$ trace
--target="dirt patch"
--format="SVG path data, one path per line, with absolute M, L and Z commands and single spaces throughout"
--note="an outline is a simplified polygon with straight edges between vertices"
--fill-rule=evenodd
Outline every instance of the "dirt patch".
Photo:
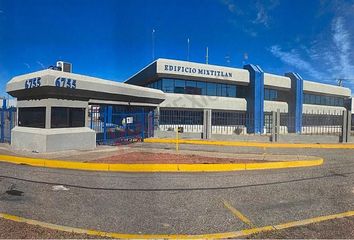
M 141 152 L 128 152 L 130 153 L 125 153 L 108 157 L 102 158 L 96 160 L 88 161 L 86 162 L 97 163 L 104 163 L 117 164 L 121 163 L 130 164 L 149 163 L 170 164 L 192 163 L 199 164 L 224 163 L 245 163 L 266 162 L 266 161 L 254 159 L 230 158 L 226 158 L 208 157 L 199 155 L 189 154 L 181 154 L 163 153 Z
M 81 234 L 66 232 L 44 228 L 39 226 L 18 222 L 14 222 L 9 220 L 1 219 L 0 217 L 0 239 L 103 239 L 99 236 L 94 236 L 85 234 Z

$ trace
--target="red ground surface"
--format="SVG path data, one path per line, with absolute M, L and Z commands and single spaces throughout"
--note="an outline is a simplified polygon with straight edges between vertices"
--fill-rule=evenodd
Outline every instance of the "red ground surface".
M 201 163 L 205 164 L 212 163 L 244 163 L 261 162 L 265 162 L 265 161 L 253 159 L 237 159 L 237 155 L 235 155 L 235 158 L 225 158 L 209 157 L 197 155 L 193 155 L 165 153 L 138 152 L 128 152 L 130 153 L 125 153 L 90 161 L 88 162 L 103 163 L 127 163 L 131 164 L 138 163 Z

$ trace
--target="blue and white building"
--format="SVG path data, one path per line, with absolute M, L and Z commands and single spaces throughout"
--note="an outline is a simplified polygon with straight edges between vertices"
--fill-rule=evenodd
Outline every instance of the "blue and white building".
M 250 64 L 243 67 L 243 69 L 167 59 L 158 59 L 128 79 L 125 83 L 157 89 L 163 91 L 166 99 L 158 106 L 160 118 L 159 130 L 172 130 L 178 125 L 184 126 L 186 132 L 202 132 L 206 121 L 212 121 L 210 134 L 231 134 L 237 132 L 242 133 L 263 133 L 268 131 L 267 127 L 270 120 L 271 112 L 279 110 L 288 116 L 288 120 L 281 122 L 281 132 L 286 133 L 305 133 L 311 130 L 308 121 L 303 122 L 304 116 L 311 115 L 336 114 L 340 115 L 345 111 L 351 109 L 351 89 L 344 87 L 320 83 L 301 78 L 300 74 L 292 72 L 286 73 L 282 76 L 264 72 L 260 66 Z

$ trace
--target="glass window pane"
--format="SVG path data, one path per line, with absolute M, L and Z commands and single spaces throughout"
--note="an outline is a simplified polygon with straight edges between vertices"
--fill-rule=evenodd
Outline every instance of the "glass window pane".
M 227 91 L 228 91 L 227 95 L 230 97 L 236 97 L 236 86 L 234 85 L 228 85 Z
M 18 125 L 21 126 L 26 127 L 41 128 L 45 128 L 45 122 L 46 108 L 44 107 L 31 107 L 29 108 L 19 108 L 18 119 Z
M 220 84 L 218 83 L 216 87 L 217 89 L 216 97 L 217 96 L 222 96 L 222 84 Z
M 60 128 L 69 127 L 69 113 L 68 108 L 62 107 L 52 107 L 51 110 L 51 128 Z
M 173 93 L 174 91 L 174 80 L 172 79 L 163 79 L 162 82 L 162 91 L 168 93 Z
M 202 95 L 206 95 L 206 82 L 199 82 L 198 80 L 197 84 L 197 88 L 196 91 L 197 93 L 195 94 Z
M 70 113 L 69 118 L 70 116 L 69 123 L 69 127 L 84 127 L 85 125 L 85 109 L 83 108 L 68 108 L 70 109 Z
M 157 89 L 161 90 L 162 88 L 162 80 L 158 80 L 157 83 Z
M 227 86 L 227 84 L 222 84 L 221 86 L 222 90 L 221 95 L 225 97 L 228 97 Z
M 194 81 L 186 81 L 185 93 L 188 94 L 198 94 L 196 88 L 196 82 Z
M 212 96 L 216 96 L 216 84 L 214 83 L 207 83 L 207 95 Z
M 177 79 L 173 82 L 175 82 L 174 91 L 174 93 L 185 93 L 185 80 L 177 80 Z

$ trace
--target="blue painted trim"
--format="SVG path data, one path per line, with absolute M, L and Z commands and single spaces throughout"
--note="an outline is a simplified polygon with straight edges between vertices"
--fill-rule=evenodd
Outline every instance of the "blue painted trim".
M 292 132 L 300 134 L 302 129 L 302 125 L 303 99 L 303 79 L 298 73 L 294 73 L 293 72 L 289 73 L 286 73 L 285 76 L 289 77 L 291 80 L 291 96 L 289 99 L 289 111 L 290 113 L 294 113 L 294 126 L 289 126 L 290 128 L 290 132 Z
M 257 65 L 248 64 L 250 65 L 244 65 L 244 69 L 249 70 L 250 76 L 249 93 L 247 97 L 247 108 L 248 116 L 249 120 L 247 126 L 247 132 L 250 133 L 262 134 L 264 130 L 264 73 L 262 69 Z

